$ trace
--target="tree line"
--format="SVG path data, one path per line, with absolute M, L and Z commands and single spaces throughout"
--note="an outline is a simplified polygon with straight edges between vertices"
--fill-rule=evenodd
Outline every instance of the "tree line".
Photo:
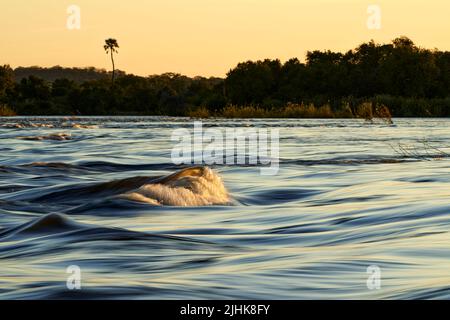
M 73 69 L 57 68 L 62 76 L 50 78 L 41 76 L 50 69 L 41 68 L 27 76 L 23 69 L 12 70 L 8 65 L 0 66 L 0 105 L 14 113 L 24 115 L 72 115 L 124 115 L 171 115 L 175 116 L 198 115 L 226 115 L 226 110 L 258 110 L 273 115 L 284 115 L 282 111 L 295 105 L 302 106 L 326 107 L 330 111 L 318 113 L 319 116 L 330 117 L 342 115 L 358 116 L 358 106 L 372 104 L 374 109 L 378 106 L 388 106 L 393 116 L 450 116 L 450 52 L 420 48 L 407 37 L 400 37 L 387 44 L 377 44 L 373 40 L 345 53 L 326 51 L 309 51 L 304 62 L 294 58 L 283 63 L 279 60 L 247 61 L 239 64 L 228 72 L 225 79 L 219 78 L 189 77 L 172 73 L 143 77 L 116 71 L 113 84 L 106 71 L 99 71 L 96 78 L 94 69 L 76 69 L 77 78 L 64 75 L 73 75 Z M 291 115 L 301 117 L 302 113 L 296 112 Z
M 55 66 L 48 68 L 44 68 L 36 66 L 32 66 L 30 67 L 18 67 L 13 70 L 13 74 L 15 82 L 20 82 L 24 78 L 26 78 L 31 75 L 42 79 L 50 83 L 58 79 L 66 79 L 71 80 L 79 84 L 86 81 L 99 80 L 111 79 L 111 72 L 104 69 L 99 69 L 94 67 L 80 68 L 70 68 L 59 66 Z M 124 71 L 119 70 L 115 70 L 116 76 L 120 77 L 126 74 Z

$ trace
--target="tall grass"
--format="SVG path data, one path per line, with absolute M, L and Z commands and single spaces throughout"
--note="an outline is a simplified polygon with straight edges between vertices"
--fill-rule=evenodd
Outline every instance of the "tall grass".
M 191 117 L 192 118 L 207 118 L 211 117 L 210 111 L 207 108 L 203 107 L 199 107 L 199 108 L 192 110 L 191 110 L 187 112 L 187 116 Z
M 356 115 L 358 118 L 362 118 L 368 121 L 373 122 L 374 118 L 377 118 L 391 124 L 393 123 L 391 113 L 388 107 L 383 104 L 368 102 L 364 102 L 357 106 L 356 111 Z
M 257 106 L 243 106 L 229 105 L 219 111 L 212 112 L 203 107 L 198 108 L 189 112 L 187 115 L 191 117 L 198 118 L 220 117 L 227 118 L 353 118 L 355 117 L 349 105 L 345 104 L 334 111 L 328 104 L 318 107 L 311 103 L 309 104 L 294 104 L 290 103 L 281 108 L 264 108 Z

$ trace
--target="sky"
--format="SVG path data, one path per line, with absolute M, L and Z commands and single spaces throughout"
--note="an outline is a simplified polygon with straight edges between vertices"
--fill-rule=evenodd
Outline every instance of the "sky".
M 450 1 L 444 0 L 206 0 L 0 0 L 0 64 L 9 64 L 13 67 L 22 66 L 50 66 L 111 68 L 111 63 L 103 48 L 104 39 L 111 37 L 117 39 L 120 47 L 116 60 L 116 67 L 127 72 L 144 76 L 169 72 L 174 72 L 192 76 L 223 76 L 241 61 L 270 58 L 284 61 L 297 56 L 302 62 L 308 50 L 331 50 L 344 52 L 372 39 L 378 42 L 388 42 L 401 35 L 409 36 L 420 47 L 450 50 Z M 67 9 L 73 4 L 80 9 L 80 29 L 68 29 L 67 22 L 77 21 L 73 11 L 68 13 Z M 370 10 L 374 4 L 379 11 Z

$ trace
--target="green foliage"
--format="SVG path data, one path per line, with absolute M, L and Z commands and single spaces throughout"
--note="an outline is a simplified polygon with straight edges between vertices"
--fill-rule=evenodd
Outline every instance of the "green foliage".
M 277 60 L 246 61 L 230 70 L 225 79 L 196 77 L 192 78 L 172 73 L 143 77 L 122 73 L 117 70 L 113 88 L 109 79 L 111 74 L 103 70 L 53 67 L 49 69 L 35 67 L 12 70 L 9 66 L 0 67 L 0 103 L 7 105 L 18 114 L 119 115 L 161 115 L 202 117 L 215 116 L 238 117 L 337 117 L 386 118 L 402 116 L 413 117 L 450 116 L 450 52 L 423 49 L 417 46 L 408 38 L 400 37 L 387 44 L 379 44 L 371 41 L 345 53 L 326 51 L 310 51 L 303 63 L 295 58 L 283 63 Z M 117 49 L 116 42 L 105 42 L 105 49 L 111 54 Z

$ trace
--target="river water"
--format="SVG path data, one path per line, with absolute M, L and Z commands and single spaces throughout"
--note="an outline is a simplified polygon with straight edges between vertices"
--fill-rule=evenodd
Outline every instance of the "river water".
M 191 189 L 176 194 L 157 183 L 164 177 L 187 167 L 173 164 L 171 158 L 173 130 L 181 128 L 193 129 L 193 120 L 184 118 L 146 117 L 81 117 L 74 119 L 58 117 L 15 117 L 0 119 L 0 299 L 352 299 L 450 299 L 450 121 L 446 119 L 394 119 L 394 125 L 356 120 L 275 119 L 253 120 L 206 120 L 204 126 L 223 130 L 234 127 L 279 129 L 279 172 L 275 175 L 261 175 L 260 167 L 245 165 L 213 165 L 204 170 L 212 177 L 211 184 L 200 185 L 208 189 L 208 199 L 194 204 L 183 200 Z M 68 266 L 78 266 L 81 273 L 80 290 L 68 290 Z M 166 197 L 158 203 L 140 199 L 148 195 Z M 226 187 L 227 201 L 211 193 Z

